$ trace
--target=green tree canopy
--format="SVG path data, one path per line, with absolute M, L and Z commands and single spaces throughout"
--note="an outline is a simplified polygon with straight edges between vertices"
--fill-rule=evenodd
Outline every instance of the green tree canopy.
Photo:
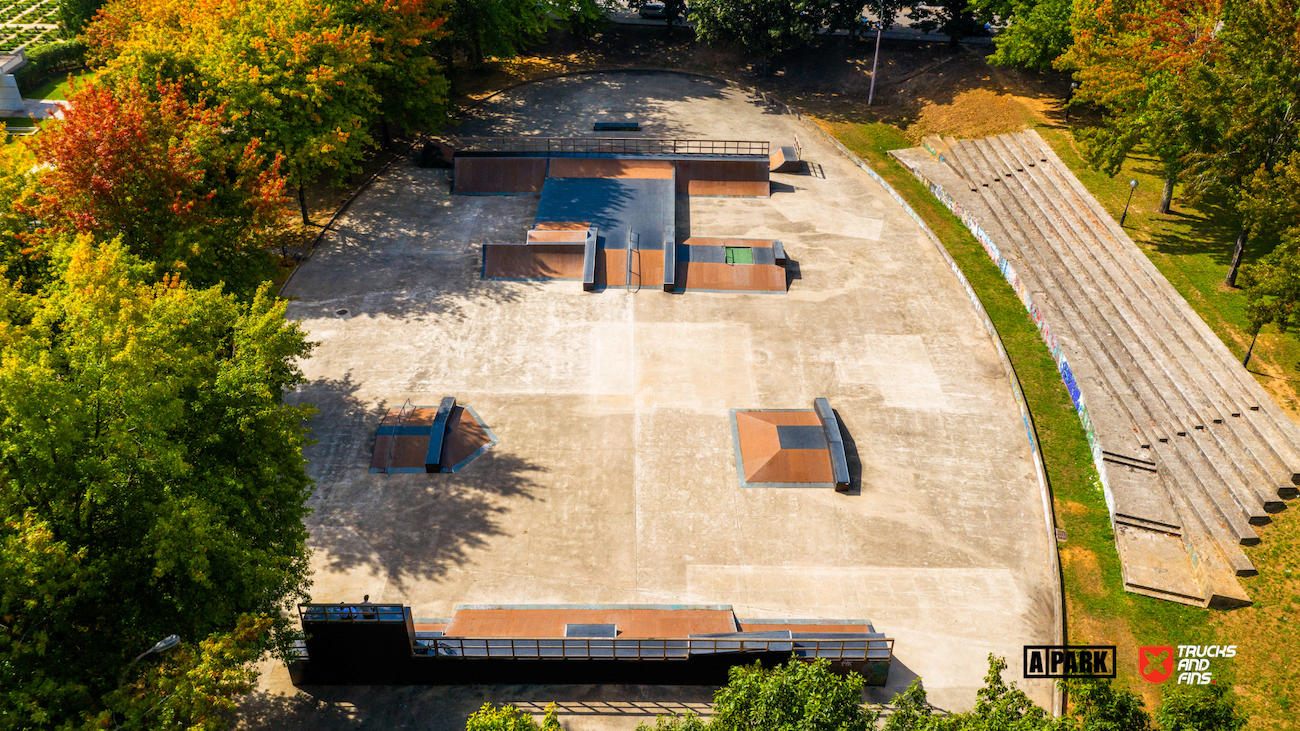
M 284 319 L 284 307 L 264 288 L 244 303 L 216 288 L 192 289 L 174 276 L 152 284 L 151 268 L 116 242 L 97 245 L 86 236 L 67 240 L 50 254 L 59 273 L 40 295 L 27 295 L 4 279 L 0 286 L 0 727 L 60 728 L 130 701 L 116 690 L 116 680 L 134 657 L 165 635 L 178 634 L 184 644 L 175 662 L 228 664 L 262 648 L 267 629 L 286 642 L 284 612 L 305 594 L 308 576 L 304 503 L 311 487 L 303 457 L 305 407 L 285 406 L 281 394 L 303 381 L 296 362 L 311 350 L 300 328 Z M 200 641 L 242 628 L 241 637 L 213 638 L 220 646 L 233 641 L 238 648 L 205 648 Z M 139 692 L 140 700 L 161 699 L 158 689 Z M 182 692 L 174 703 L 195 698 Z
M 762 59 L 764 75 L 772 58 L 802 46 L 811 40 L 820 25 L 820 14 L 816 0 L 697 0 L 692 7 L 691 17 L 696 23 L 696 34 L 700 40 L 710 45 L 734 45 L 748 55 Z
M 1150 731 L 1151 720 L 1140 697 L 1131 691 L 1114 687 L 1110 680 L 1075 680 L 1066 683 L 1070 699 L 1074 706 L 1073 715 L 1078 719 L 1080 731 Z
M 1074 0 L 972 0 L 970 6 L 976 18 L 984 22 L 1002 21 L 1006 25 L 994 38 L 996 51 L 988 60 L 995 65 L 1016 66 L 1042 71 L 1052 68 L 1054 62 L 1069 49 L 1073 41 L 1072 16 Z
M 1218 684 L 1202 686 L 1175 685 L 1164 693 L 1160 705 L 1155 714 L 1155 719 L 1161 731 L 1238 731 L 1246 725 L 1248 719 L 1236 707 L 1232 692 L 1227 686 Z

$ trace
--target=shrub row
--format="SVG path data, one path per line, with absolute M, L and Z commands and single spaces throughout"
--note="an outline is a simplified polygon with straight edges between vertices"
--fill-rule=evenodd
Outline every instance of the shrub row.
M 21 92 L 28 93 L 37 88 L 55 74 L 76 69 L 85 65 L 86 47 L 80 39 L 43 44 L 25 49 L 28 63 L 14 73 L 15 79 Z

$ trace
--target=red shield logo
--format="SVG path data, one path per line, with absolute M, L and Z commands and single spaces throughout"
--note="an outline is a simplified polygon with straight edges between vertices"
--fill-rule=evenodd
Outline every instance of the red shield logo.
M 1149 682 L 1158 684 L 1167 681 L 1173 672 L 1174 662 L 1174 648 L 1170 646 L 1140 646 L 1139 651 L 1139 674 Z

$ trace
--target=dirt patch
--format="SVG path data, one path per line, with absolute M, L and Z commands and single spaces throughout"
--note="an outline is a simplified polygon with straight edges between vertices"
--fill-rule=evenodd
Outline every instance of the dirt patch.
M 1103 586 L 1100 566 L 1096 554 L 1092 551 L 1079 546 L 1070 546 L 1059 549 L 1059 554 L 1063 571 L 1070 579 L 1079 584 L 1080 588 L 1088 594 L 1094 596 L 1105 596 L 1107 592 Z
M 1057 514 L 1070 515 L 1087 515 L 1090 511 L 1089 507 L 1083 504 L 1071 501 L 1058 501 L 1056 507 Z

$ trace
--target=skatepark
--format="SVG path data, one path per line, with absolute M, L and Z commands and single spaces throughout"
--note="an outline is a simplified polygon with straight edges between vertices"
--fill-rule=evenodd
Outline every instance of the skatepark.
M 570 76 L 516 87 L 483 102 L 452 133 L 466 138 L 591 138 L 593 120 L 636 120 L 629 138 L 758 141 L 774 149 L 799 142 L 803 163 L 795 173 L 771 173 L 767 196 L 675 195 L 671 214 L 674 239 L 779 241 L 783 248 L 784 292 L 665 291 L 666 286 L 630 287 L 630 276 L 590 292 L 570 281 L 485 276 L 485 245 L 519 242 L 539 219 L 540 194 L 474 195 L 452 192 L 450 171 L 395 164 L 358 198 L 286 288 L 289 311 L 320 345 L 303 367 L 309 381 L 290 398 L 317 407 L 307 459 L 316 484 L 310 521 L 314 603 L 376 601 L 409 607 L 416 621 L 452 617 L 469 605 L 726 605 L 742 620 L 864 620 L 893 641 L 888 684 L 868 691 L 870 700 L 885 701 L 919 675 L 936 707 L 958 711 L 972 706 L 991 652 L 1015 661 L 1024 645 L 1056 642 L 1060 599 L 1040 484 L 1019 408 L 994 344 L 962 286 L 934 245 L 881 186 L 792 116 L 735 87 L 689 75 L 612 73 Z M 286 728 L 401 728 L 417 719 L 422 727 L 456 729 L 484 701 L 534 707 L 557 701 L 566 729 L 629 728 L 660 713 L 699 707 L 709 688 L 664 685 L 293 686 L 285 666 L 268 663 L 253 702 Z M 848 461 L 849 488 L 747 485 L 733 432 L 736 412 L 806 410 L 820 397 L 833 404 Z M 466 406 L 495 442 L 455 472 L 375 472 L 377 431 L 392 410 L 450 398 Z M 1051 684 L 1018 680 L 1014 679 L 1039 703 L 1051 707 Z

